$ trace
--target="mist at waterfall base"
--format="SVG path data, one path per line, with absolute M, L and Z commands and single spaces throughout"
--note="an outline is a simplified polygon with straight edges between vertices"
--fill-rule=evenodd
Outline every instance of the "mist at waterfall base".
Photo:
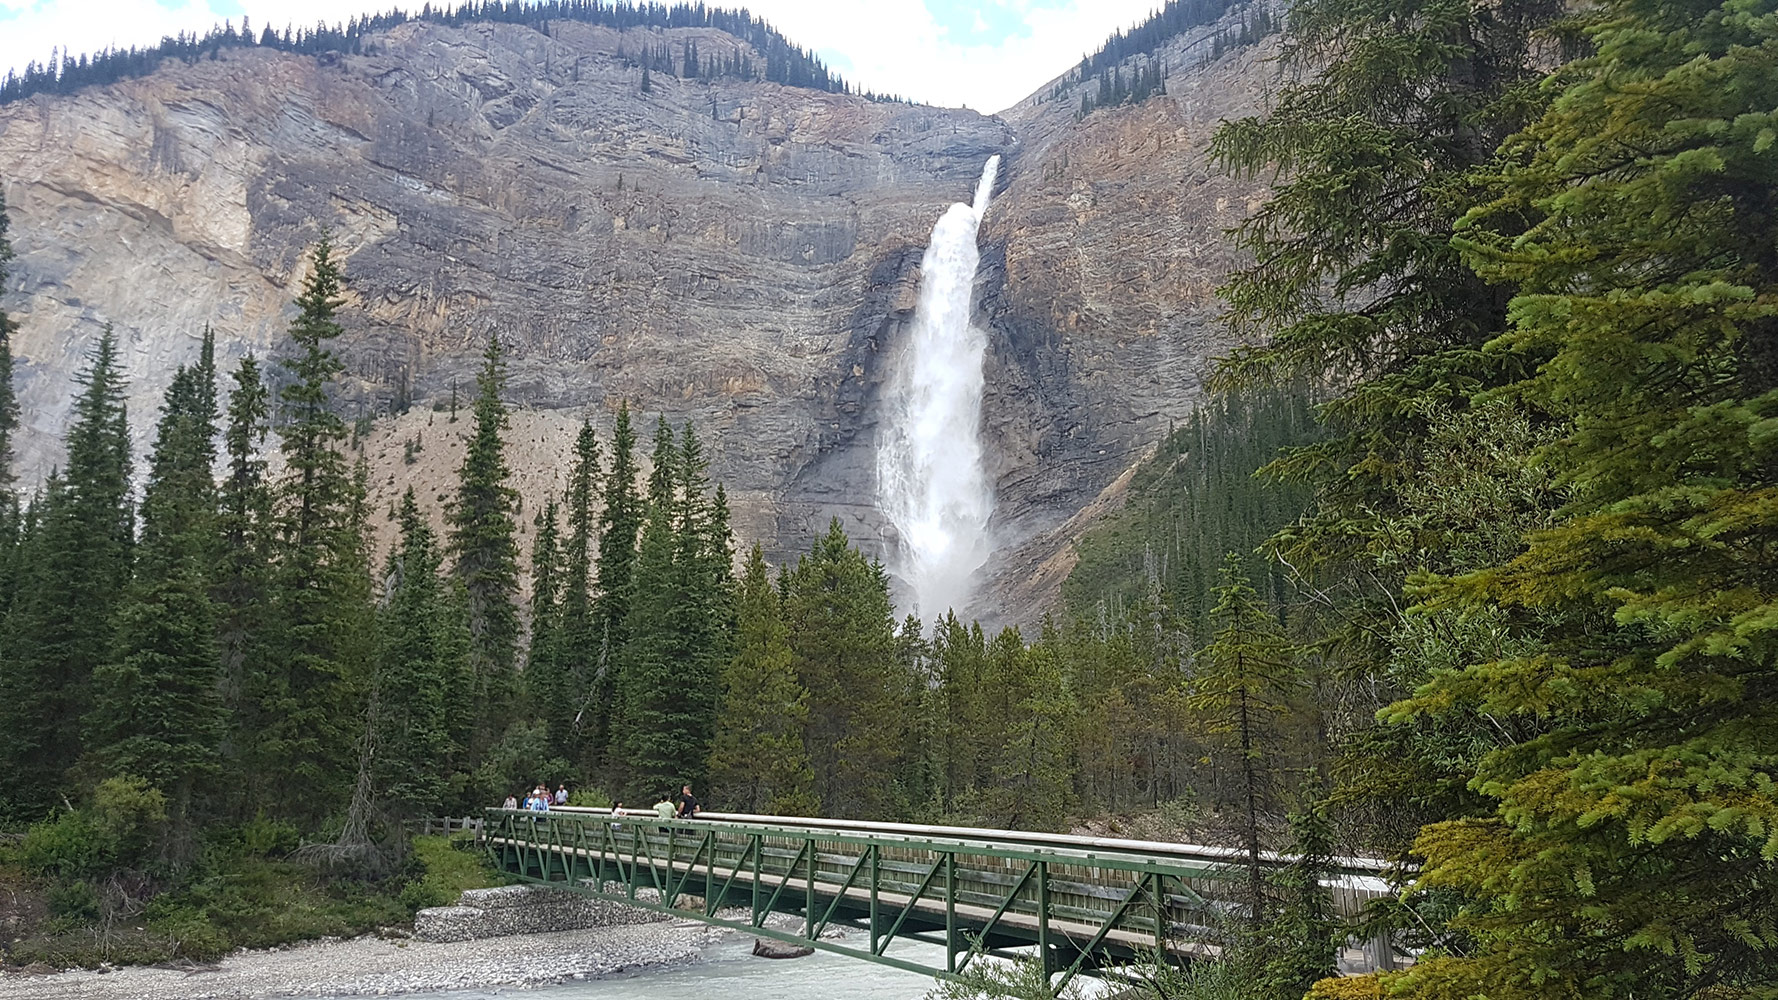
M 914 323 L 887 388 L 878 457 L 880 507 L 900 537 L 889 568 L 911 594 L 914 611 L 927 620 L 952 608 L 962 612 L 972 595 L 975 574 L 986 562 L 991 550 L 988 528 L 994 496 L 985 471 L 980 431 L 986 333 L 971 323 L 974 278 L 978 264 L 977 231 L 988 206 L 1000 159 L 997 154 L 986 162 L 972 204 L 954 203 L 937 222 L 922 260 L 920 289 Z

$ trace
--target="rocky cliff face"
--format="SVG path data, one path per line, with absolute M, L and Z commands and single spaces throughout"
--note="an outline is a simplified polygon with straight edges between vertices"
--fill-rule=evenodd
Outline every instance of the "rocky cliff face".
M 984 226 L 980 319 L 994 331 L 985 419 L 999 495 L 1001 557 L 980 611 L 996 620 L 1029 620 L 1054 588 L 1032 568 L 1066 564 L 1067 520 L 1108 487 L 1195 396 L 1201 361 L 1220 347 L 1210 292 L 1227 262 L 1218 233 L 1243 212 L 1249 195 L 1203 170 L 1203 143 L 1213 122 L 1252 103 L 1252 73 L 1237 56 L 1200 70 L 1181 39 L 1168 97 L 1075 120 L 1072 102 L 1027 102 L 1001 116 L 892 104 L 761 83 L 654 78 L 647 94 L 626 53 L 691 37 L 706 55 L 740 45 L 719 31 L 611 29 L 558 21 L 548 34 L 513 25 L 405 25 L 375 38 L 362 55 L 314 58 L 246 48 L 116 85 L 0 106 L 0 179 L 12 210 L 18 284 L 5 306 L 20 320 L 21 472 L 30 480 L 56 462 L 73 376 L 102 323 L 114 323 L 131 369 L 131 409 L 144 451 L 154 409 L 174 365 L 194 359 L 202 327 L 213 324 L 224 356 L 278 351 L 307 243 L 327 224 L 347 255 L 348 411 L 384 415 L 369 442 L 381 494 L 418 479 L 428 496 L 448 490 L 460 428 L 435 408 L 469 392 L 485 338 L 497 332 L 511 347 L 515 467 L 532 503 L 560 484 L 572 423 L 588 415 L 605 431 L 617 404 L 696 422 L 735 504 L 737 534 L 790 558 L 836 513 L 867 548 L 893 544 L 874 503 L 874 404 L 915 301 L 919 260 L 932 224 L 948 202 L 967 198 L 988 155 L 1005 155 L 1000 194 Z M 418 435 L 426 446 L 410 466 L 401 443 Z

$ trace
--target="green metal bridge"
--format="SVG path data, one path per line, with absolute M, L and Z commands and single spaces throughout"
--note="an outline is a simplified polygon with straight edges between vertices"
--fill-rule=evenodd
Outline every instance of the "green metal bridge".
M 524 880 L 703 920 L 710 924 L 931 975 L 956 976 L 982 953 L 1038 955 L 1058 987 L 1080 973 L 1104 975 L 1135 963 L 1180 962 L 1217 952 L 1207 928 L 1232 908 L 1239 852 L 1209 847 L 965 828 L 707 813 L 694 820 L 661 821 L 651 812 L 558 808 L 546 813 L 488 809 L 479 840 L 497 867 Z M 1329 888 L 1340 911 L 1354 915 L 1365 900 L 1389 893 L 1381 862 L 1342 858 Z M 1389 943 L 1378 940 L 1348 951 L 1341 965 L 1354 971 L 1389 966 Z M 942 964 L 927 949 L 891 948 L 910 939 L 943 946 Z M 794 922 L 766 919 L 773 914 L 793 914 Z M 855 932 L 836 936 L 831 931 L 843 925 Z

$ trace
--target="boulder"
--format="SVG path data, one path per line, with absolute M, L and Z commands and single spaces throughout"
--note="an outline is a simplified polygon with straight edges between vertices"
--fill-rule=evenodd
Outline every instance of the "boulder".
M 813 954 L 815 948 L 805 945 L 799 945 L 772 939 L 756 938 L 753 947 L 754 956 L 772 959 L 786 959 L 803 957 Z

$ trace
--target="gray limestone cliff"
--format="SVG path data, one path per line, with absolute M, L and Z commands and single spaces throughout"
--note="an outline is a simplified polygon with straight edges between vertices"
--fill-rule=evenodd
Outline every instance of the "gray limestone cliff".
M 224 359 L 278 352 L 307 246 L 325 224 L 347 255 L 347 413 L 378 417 L 368 440 L 381 506 L 412 480 L 434 501 L 450 488 L 463 428 L 444 409 L 455 391 L 466 400 L 486 337 L 498 333 L 512 348 L 513 464 L 530 505 L 562 483 L 573 424 L 588 416 L 605 432 L 621 399 L 642 412 L 644 443 L 654 413 L 695 421 L 733 501 L 739 539 L 763 542 L 773 560 L 792 558 L 836 514 L 867 550 L 894 544 L 874 501 L 875 402 L 915 303 L 919 261 L 932 224 L 950 202 L 967 199 L 988 155 L 1004 155 L 1001 185 L 982 231 L 979 321 L 992 331 L 984 422 L 998 498 L 996 558 L 978 611 L 992 621 L 1030 621 L 1055 594 L 1082 508 L 1114 501 L 1118 478 L 1195 398 L 1204 361 L 1223 347 L 1212 291 L 1230 262 L 1220 232 L 1247 211 L 1254 192 L 1208 172 L 1203 149 L 1216 120 L 1253 109 L 1262 77 L 1250 52 L 1204 64 L 1202 40 L 1188 35 L 1169 46 L 1170 95 L 1076 119 L 1074 102 L 1030 100 L 996 117 L 735 80 L 687 81 L 656 73 L 646 94 L 628 53 L 692 37 L 705 54 L 741 46 L 716 30 L 611 29 L 556 21 L 547 33 L 516 25 L 407 24 L 373 37 L 362 55 L 303 56 L 247 47 L 68 96 L 41 95 L 0 108 L 0 169 L 19 257 L 5 306 L 19 320 L 20 470 L 28 482 L 57 462 L 73 376 L 102 323 L 113 323 L 124 346 L 139 449 L 173 367 L 194 359 L 204 324 L 215 326 Z

